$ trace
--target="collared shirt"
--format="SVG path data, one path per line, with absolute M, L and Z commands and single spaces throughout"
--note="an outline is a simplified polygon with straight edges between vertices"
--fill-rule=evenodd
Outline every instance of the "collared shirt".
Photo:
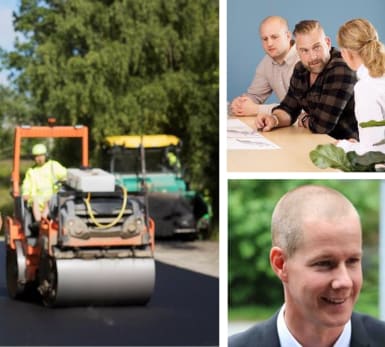
M 285 321 L 284 316 L 285 305 L 283 305 L 278 315 L 277 322 L 277 329 L 281 347 L 303 347 L 295 338 L 291 333 L 288 328 Z M 351 338 L 351 321 L 349 320 L 345 325 L 343 330 L 341 334 L 333 346 L 334 347 L 349 347 Z
M 265 56 L 257 67 L 255 75 L 253 80 L 247 91 L 246 95 L 258 104 L 263 104 L 270 95 L 274 92 L 280 101 L 284 99 L 288 90 L 291 78 L 295 64 L 297 63 L 299 59 L 295 44 L 293 44 L 283 62 L 280 64 L 273 60 L 270 56 L 266 55 Z M 276 104 L 265 104 L 260 106 L 260 112 L 265 113 L 271 113 L 272 108 L 278 105 Z
M 385 120 L 385 76 L 374 78 L 370 76 L 367 68 L 363 64 L 358 68 L 357 73 L 358 81 L 354 87 L 355 103 L 355 114 L 358 124 L 372 120 L 379 121 Z M 343 148 L 345 152 L 354 151 L 361 155 L 370 151 L 380 151 L 385 153 L 385 145 L 375 146 L 373 145 L 385 139 L 385 126 L 364 128 L 360 126 L 358 128 L 360 141 L 355 143 L 347 141 L 339 141 L 338 146 Z
M 310 116 L 309 121 L 309 128 L 312 132 L 328 134 L 337 139 L 346 139 L 353 138 L 358 139 L 358 133 L 357 124 L 354 113 L 354 86 L 357 80 L 355 72 L 350 69 L 343 60 L 339 51 L 332 47 L 330 52 L 331 58 L 323 70 L 317 77 L 314 83 L 310 87 L 310 72 L 305 68 L 301 62 L 298 62 L 294 69 L 287 95 L 277 108 L 282 109 L 290 115 L 292 124 L 296 121 L 302 109 Z

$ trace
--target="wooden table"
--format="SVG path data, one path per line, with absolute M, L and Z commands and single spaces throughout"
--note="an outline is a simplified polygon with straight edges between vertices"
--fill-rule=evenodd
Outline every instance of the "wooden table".
M 307 129 L 294 126 L 279 128 L 269 132 L 262 132 L 265 137 L 280 147 L 280 149 L 258 150 L 227 150 L 227 168 L 228 172 L 329 172 L 335 172 L 340 171 L 333 169 L 320 169 L 313 164 L 309 156 L 310 151 L 314 149 L 319 144 L 333 143 L 336 140 L 327 135 L 321 134 L 313 134 Z M 255 117 L 239 117 L 239 119 L 255 129 Z

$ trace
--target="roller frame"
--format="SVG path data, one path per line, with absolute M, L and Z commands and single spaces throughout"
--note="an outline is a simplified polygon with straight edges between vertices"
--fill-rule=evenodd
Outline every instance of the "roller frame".
M 43 219 L 40 224 L 38 235 L 32 241 L 28 230 L 23 230 L 23 214 L 20 203 L 21 199 L 20 190 L 20 161 L 21 139 L 26 138 L 82 138 L 82 166 L 88 167 L 88 128 L 83 126 L 67 127 L 50 125 L 46 127 L 33 127 L 23 126 L 15 128 L 14 161 L 12 176 L 12 192 L 15 202 L 15 214 L 11 217 L 7 216 L 5 236 L 7 251 L 7 281 L 12 280 L 7 286 L 9 295 L 16 300 L 25 292 L 26 288 L 32 286 L 40 292 L 45 305 L 50 306 L 94 304 L 98 305 L 123 304 L 132 304 L 141 305 L 145 304 L 150 300 L 155 284 L 154 235 L 155 226 L 152 220 L 148 219 L 147 229 L 132 238 L 108 237 L 92 238 L 87 242 L 63 234 L 58 223 L 54 220 Z M 82 253 L 87 253 L 88 248 L 92 249 L 99 248 L 105 256 L 88 259 L 77 257 L 77 250 L 82 249 Z M 106 250 L 115 249 L 121 250 L 116 257 Z

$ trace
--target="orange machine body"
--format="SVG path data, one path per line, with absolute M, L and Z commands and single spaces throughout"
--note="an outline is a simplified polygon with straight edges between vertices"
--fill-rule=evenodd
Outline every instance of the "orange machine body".
M 84 223 L 72 218 L 75 224 L 77 221 L 82 226 L 71 232 L 71 221 L 64 222 L 59 218 L 52 217 L 41 220 L 38 231 L 32 238 L 23 219 L 24 202 L 20 192 L 20 167 L 22 140 L 29 138 L 81 138 L 81 160 L 80 167 L 87 168 L 89 164 L 88 153 L 88 128 L 84 126 L 50 126 L 18 126 L 15 130 L 13 168 L 11 177 L 12 183 L 12 194 L 14 201 L 14 215 L 6 217 L 6 226 L 5 235 L 8 261 L 7 270 L 7 281 L 12 282 L 7 286 L 11 297 L 18 297 L 24 290 L 26 284 L 35 283 L 46 292 L 48 306 L 52 302 L 58 288 L 52 289 L 57 283 L 46 284 L 51 275 L 51 271 L 56 271 L 55 276 L 59 276 L 59 269 L 61 265 L 51 266 L 52 260 L 66 264 L 67 259 L 76 259 L 76 264 L 83 264 L 90 265 L 84 260 L 90 258 L 100 263 L 102 258 L 107 259 L 102 265 L 108 269 L 108 260 L 112 258 L 121 259 L 131 258 L 140 259 L 153 259 L 155 224 L 145 213 L 142 217 L 137 211 L 135 216 L 140 216 L 124 231 L 104 230 L 103 225 L 98 227 L 92 226 L 92 232 L 78 237 L 77 233 L 83 232 L 82 225 L 92 224 L 88 217 Z M 149 266 L 151 274 L 145 280 L 150 284 L 143 284 L 145 295 L 137 294 L 134 289 L 130 295 L 137 296 L 139 302 L 146 302 L 151 294 L 153 285 L 153 266 L 151 262 Z M 65 201 L 71 193 L 72 199 L 76 199 L 78 206 L 85 198 L 88 193 L 78 192 L 68 192 L 61 196 L 58 192 L 58 201 Z M 127 206 L 122 215 L 129 215 L 137 204 L 132 203 L 131 207 Z M 70 300 L 72 293 L 65 293 L 66 289 L 59 289 L 63 292 L 64 302 Z M 119 191 L 117 188 L 112 195 L 115 200 L 119 200 Z M 42 263 L 46 272 L 48 272 L 47 279 L 42 278 Z M 118 274 L 112 278 L 112 282 L 122 276 Z M 135 223 L 142 225 L 130 234 L 135 227 Z M 95 293 L 95 298 L 101 297 L 105 294 Z M 81 288 L 81 284 L 76 282 L 73 286 Z M 125 226 L 122 221 L 119 228 L 123 230 Z M 93 274 L 90 279 L 93 280 L 97 275 Z M 123 283 L 121 293 L 125 292 Z M 130 293 L 130 288 L 126 291 Z

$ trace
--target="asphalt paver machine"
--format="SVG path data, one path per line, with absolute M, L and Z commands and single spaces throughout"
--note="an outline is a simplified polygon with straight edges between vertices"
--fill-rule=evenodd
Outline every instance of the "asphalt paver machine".
M 145 185 L 148 195 L 149 211 L 156 224 L 156 237 L 165 237 L 183 235 L 193 239 L 199 235 L 208 236 L 210 231 L 210 222 L 211 218 L 209 205 L 198 191 L 191 190 L 184 174 L 179 154 L 183 142 L 175 135 L 159 134 L 150 135 L 125 135 L 109 136 L 105 138 L 104 155 L 104 168 L 115 176 L 118 182 L 131 192 L 140 192 Z
M 48 126 L 19 126 L 15 129 L 13 170 L 12 175 L 12 194 L 14 201 L 14 214 L 6 218 L 5 236 L 6 252 L 6 277 L 9 296 L 15 299 L 23 298 L 32 292 L 37 293 L 45 306 L 131 304 L 143 305 L 149 301 L 154 290 L 155 278 L 154 239 L 155 224 L 147 215 L 145 197 L 139 193 L 134 195 L 128 194 L 125 188 L 116 185 L 114 177 L 103 170 L 89 167 L 88 158 L 88 128 L 84 126 Z M 78 168 L 69 168 L 67 179 L 50 201 L 50 212 L 48 218 L 43 218 L 37 226 L 33 221 L 32 213 L 23 200 L 20 190 L 20 165 L 22 140 L 27 138 L 79 138 L 81 143 L 81 163 Z

